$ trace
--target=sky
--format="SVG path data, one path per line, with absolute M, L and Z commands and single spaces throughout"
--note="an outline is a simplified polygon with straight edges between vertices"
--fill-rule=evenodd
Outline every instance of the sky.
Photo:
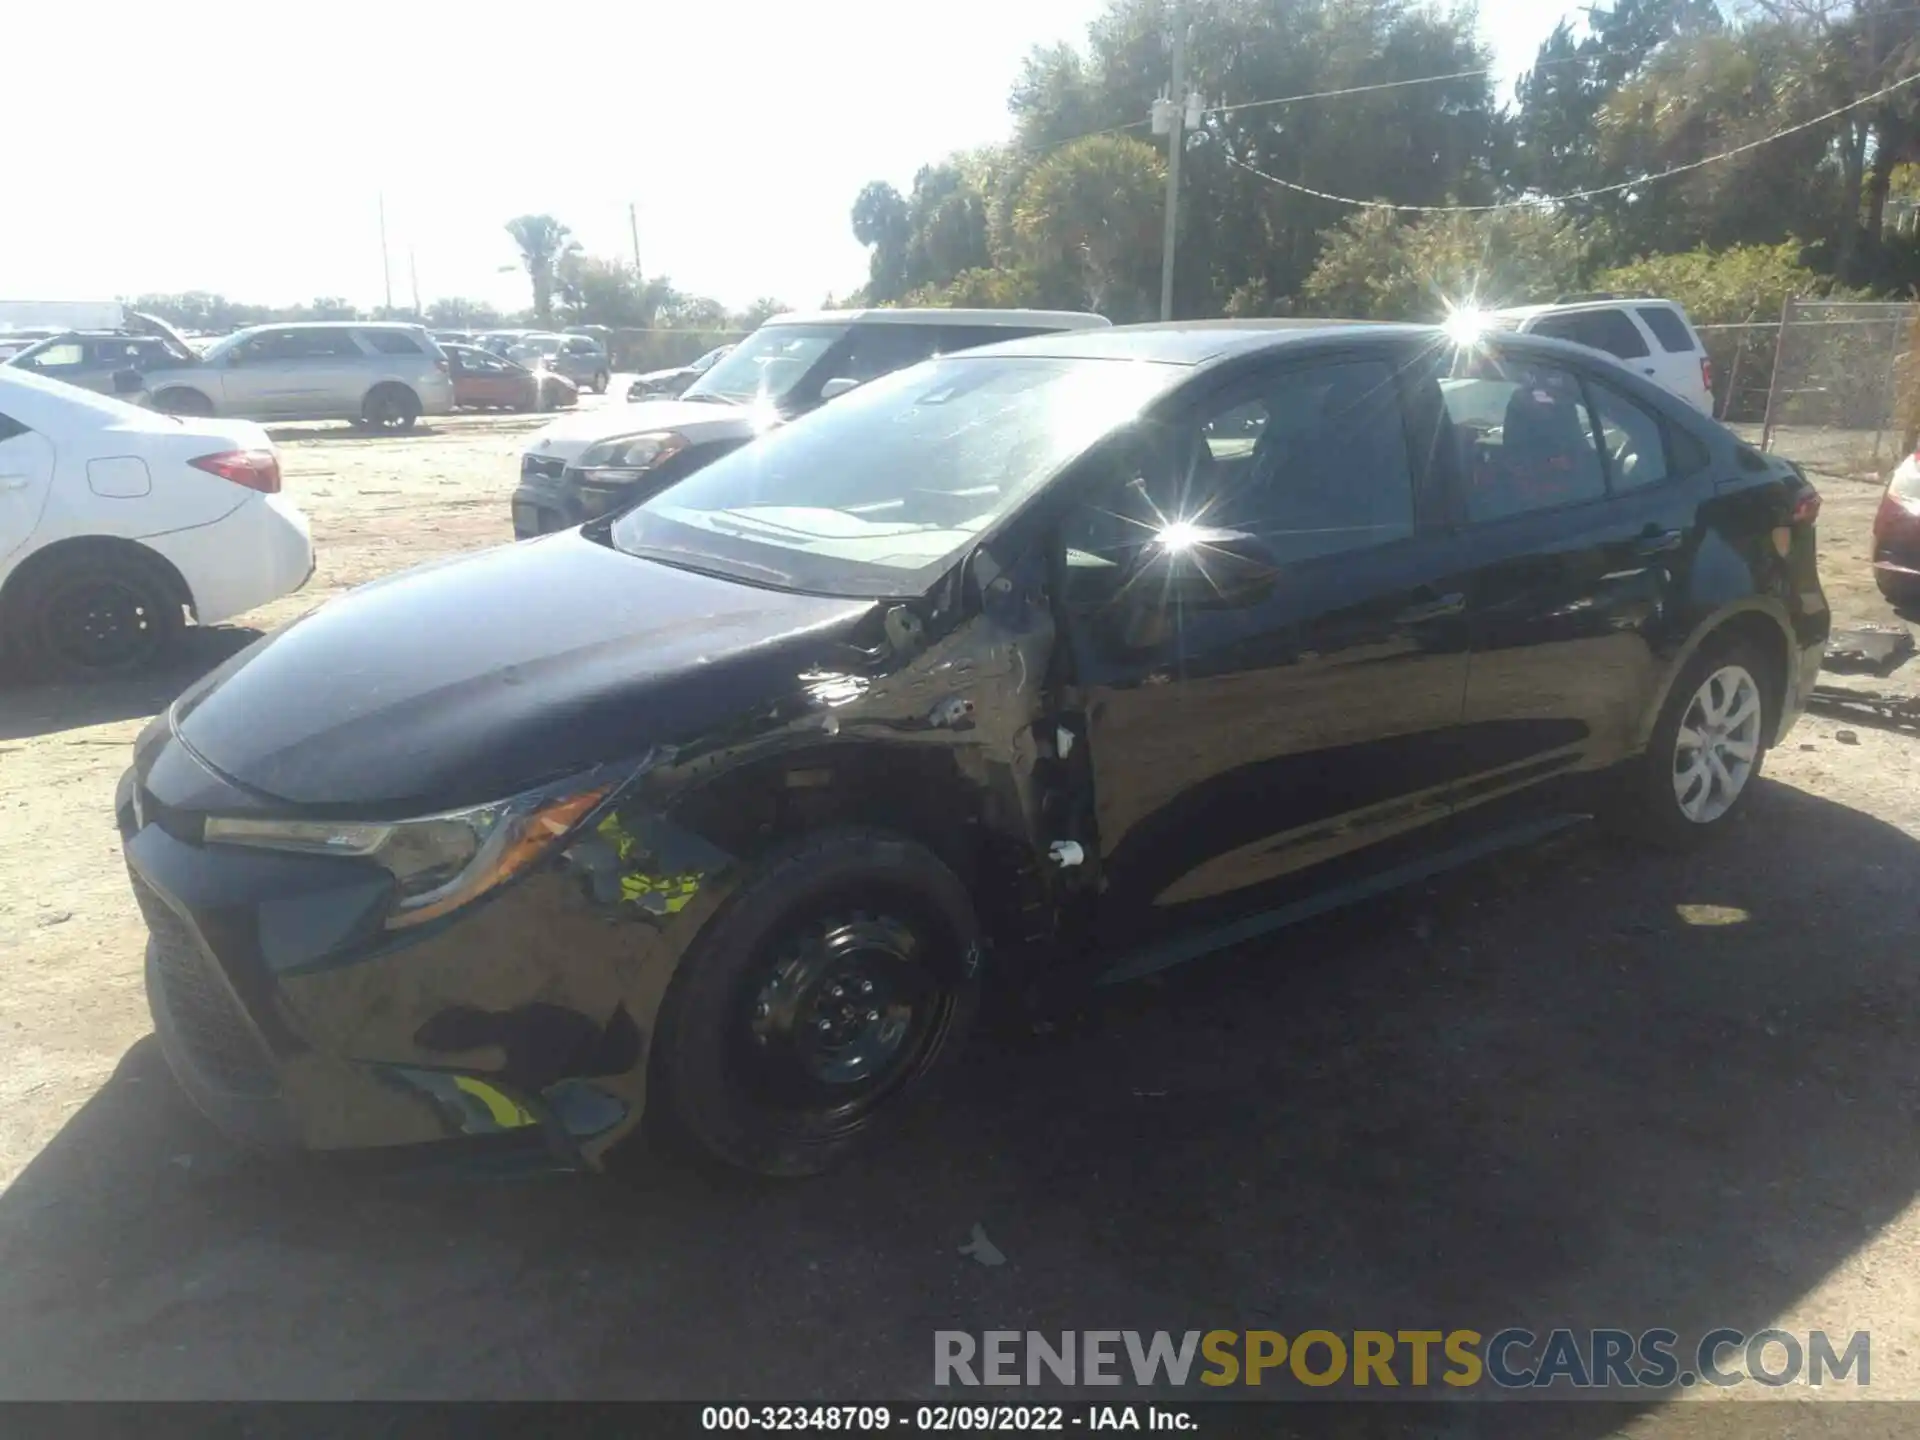
M 339 295 L 365 306 L 420 297 L 471 296 L 514 310 L 528 302 L 505 220 L 521 213 L 554 213 L 590 252 L 632 257 L 632 205 L 642 270 L 739 308 L 763 295 L 804 307 L 863 283 L 867 257 L 850 233 L 847 213 L 862 184 L 881 177 L 906 190 L 917 167 L 946 153 L 1007 137 L 1006 92 L 1033 45 L 1080 39 L 1104 0 L 707 0 L 577 0 L 541 5 L 448 5 L 419 0 L 195 0 L 192 25 L 150 0 L 8 6 L 4 78 L 9 130 L 0 230 L 0 299 L 90 300 L 197 289 L 268 305 Z M 1480 0 L 1481 31 L 1496 55 L 1505 93 L 1568 6 L 1561 0 Z M 390 276 L 381 267 L 380 216 L 383 198 Z

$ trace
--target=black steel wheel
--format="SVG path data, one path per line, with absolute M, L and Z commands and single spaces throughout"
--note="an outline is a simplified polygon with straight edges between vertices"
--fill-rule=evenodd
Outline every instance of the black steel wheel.
M 405 431 L 413 428 L 421 413 L 421 407 L 417 396 L 405 386 L 394 384 L 383 384 L 374 388 L 365 401 L 363 414 L 367 424 L 376 429 L 392 431 Z
M 28 668 L 63 679 L 92 679 L 134 673 L 151 667 L 170 650 L 185 625 L 182 605 L 156 567 L 128 559 L 83 553 L 56 559 L 17 579 L 20 588 L 10 608 L 9 641 Z
M 843 830 L 789 843 L 764 859 L 706 926 L 683 960 L 661 1018 L 655 1061 L 670 1119 L 708 1153 L 741 1168 L 774 1177 L 816 1174 L 895 1130 L 924 1094 L 970 1027 L 978 1000 L 979 939 L 967 892 L 950 870 L 919 844 L 873 831 Z

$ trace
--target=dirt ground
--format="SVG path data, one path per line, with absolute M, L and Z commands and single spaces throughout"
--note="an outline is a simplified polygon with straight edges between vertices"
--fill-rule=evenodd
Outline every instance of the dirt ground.
M 0 1397 L 910 1397 L 930 1395 L 934 1329 L 1499 1328 L 1508 1325 L 1871 1330 L 1873 1398 L 1920 1397 L 1920 1025 L 1915 968 L 1920 922 L 1920 746 L 1901 737 L 1810 718 L 1769 762 L 1768 779 L 1737 831 L 1699 857 L 1659 860 L 1579 833 L 1248 951 L 1107 993 L 1079 1027 L 1046 1042 L 985 1041 L 970 1050 L 952 1095 L 897 1148 L 848 1172 L 799 1186 L 755 1186 L 667 1168 L 632 1187 L 553 1175 L 264 1166 L 230 1153 L 179 1097 L 151 1039 L 140 981 L 143 930 L 126 884 L 109 805 L 133 735 L 180 685 L 252 632 L 201 632 L 182 672 L 139 685 L 0 693 Z M 308 589 L 247 619 L 262 628 L 404 564 L 507 540 L 520 420 L 455 419 L 409 439 L 365 438 L 329 426 L 282 430 L 287 493 L 311 515 L 320 565 Z M 1872 487 L 1827 480 L 1821 528 L 1824 580 L 1839 621 L 1890 620 L 1865 570 Z M 1554 1433 L 1698 1434 L 1723 1407 L 1686 1403 L 1639 1416 L 1560 1406 Z M 959 1252 L 978 1224 L 1008 1260 L 992 1269 Z M 1898 1432 L 1898 1413 L 1872 1408 L 1848 1433 Z

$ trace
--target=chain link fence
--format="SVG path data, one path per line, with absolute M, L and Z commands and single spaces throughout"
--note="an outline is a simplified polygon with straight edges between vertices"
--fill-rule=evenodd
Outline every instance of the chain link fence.
M 1699 327 L 1714 369 L 1716 415 L 1763 449 L 1782 453 L 1811 471 L 1846 478 L 1879 479 L 1920 435 L 1920 305 L 1906 302 L 1829 301 L 1790 299 L 1777 318 Z

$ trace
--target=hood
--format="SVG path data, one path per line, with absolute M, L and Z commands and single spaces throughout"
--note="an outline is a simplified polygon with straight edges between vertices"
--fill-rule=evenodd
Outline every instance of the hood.
M 871 602 L 794 595 L 752 587 L 628 556 L 573 531 L 421 567 L 352 591 L 242 652 L 175 701 L 173 729 L 205 765 L 266 798 L 374 819 L 398 818 L 495 800 L 589 766 L 695 740 L 798 692 L 797 675 L 829 658 L 871 608 Z
M 753 421 L 746 408 L 728 404 L 661 399 L 606 404 L 552 422 L 530 437 L 524 453 L 535 455 L 554 455 L 569 461 L 600 440 L 655 429 L 678 430 L 700 440 L 753 434 Z
M 690 366 L 679 366 L 640 373 L 634 378 L 641 383 L 660 383 L 673 380 L 692 373 Z

